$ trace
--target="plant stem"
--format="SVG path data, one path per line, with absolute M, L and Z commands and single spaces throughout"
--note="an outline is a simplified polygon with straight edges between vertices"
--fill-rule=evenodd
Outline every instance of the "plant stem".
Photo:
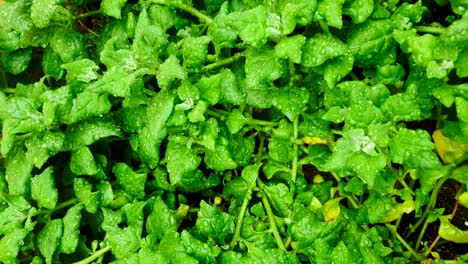
M 351 204 L 354 209 L 358 209 L 360 206 L 356 200 L 355 200 L 353 196 L 349 195 L 344 196 L 347 198 L 347 199 Z
M 6 73 L 2 71 L 0 75 L 2 82 L 1 84 L 1 88 L 7 88 L 8 86 L 8 80 L 6 76 Z M 3 91 L 3 93 L 5 89 L 1 89 L 0 91 Z
M 403 238 L 399 235 L 394 226 L 393 226 L 389 224 L 385 224 L 386 226 L 390 231 L 403 245 L 413 256 L 417 261 L 421 261 L 422 260 L 422 256 L 417 253 Z
M 78 203 L 78 199 L 76 198 L 74 198 L 59 204 L 53 209 L 42 210 L 42 209 L 37 211 L 34 215 L 47 214 L 51 214 L 62 209 L 69 207 Z
M 418 250 L 419 248 L 420 243 L 425 234 L 425 232 L 429 224 L 428 217 L 426 217 L 426 218 L 419 234 L 415 245 L 415 250 Z
M 285 249 L 287 249 L 290 245 L 292 241 L 292 240 L 291 236 L 288 236 L 286 241 L 284 245 Z
M 97 10 L 89 11 L 89 12 L 78 15 L 74 17 L 75 20 L 84 18 L 89 16 L 98 15 L 96 14 L 100 14 L 103 12 L 99 9 Z
M 296 142 L 296 141 L 298 137 L 298 118 L 296 118 L 293 122 L 293 131 L 294 141 L 295 141 L 293 146 L 294 152 L 294 157 L 292 162 L 291 177 L 292 182 L 295 183 L 297 175 L 298 163 L 298 145 Z
M 244 216 L 248 206 L 249 202 L 251 198 L 251 191 L 249 191 L 245 196 L 239 213 L 238 215 L 235 232 L 230 244 L 230 248 L 232 249 L 236 244 L 240 236 L 241 229 L 243 221 Z
M 439 190 L 443 184 L 448 178 L 448 177 L 451 173 L 451 172 L 438 181 L 436 185 L 431 194 L 431 196 L 428 205 L 427 205 L 423 214 L 415 224 L 411 228 L 406 236 L 407 239 L 426 219 L 430 213 L 433 209 L 437 200 Z
M 202 22 L 209 24 L 213 22 L 212 18 L 204 14 L 195 8 L 191 6 L 184 4 L 176 2 L 178 1 L 158 0 L 149 0 L 148 2 L 152 3 L 165 5 L 174 7 L 181 10 L 185 11 L 191 14 L 196 17 Z
M 97 259 L 102 256 L 107 252 L 111 250 L 111 246 L 109 245 L 107 245 L 107 246 L 95 252 L 90 256 L 85 259 L 84 259 L 80 261 L 72 263 L 75 264 L 87 264 L 92 262 L 96 259 Z
M 262 132 L 259 132 L 259 145 L 258 152 L 256 156 L 256 162 L 260 162 L 262 160 L 264 144 L 265 138 Z
M 441 27 L 423 26 L 416 26 L 412 28 L 414 28 L 419 32 L 424 33 L 437 34 L 439 35 L 445 32 L 445 28 Z
M 203 67 L 203 70 L 206 71 L 214 70 L 214 69 L 222 67 L 233 63 L 245 55 L 241 52 L 240 53 L 236 53 L 234 56 L 224 59 L 218 61 L 211 64 L 209 64 Z
M 276 225 L 275 219 L 275 215 L 274 215 L 266 195 L 262 190 L 261 193 L 261 199 L 266 211 L 271 229 L 275 239 L 277 246 L 280 250 L 286 251 L 282 240 Z
M 256 125 L 265 126 L 278 126 L 279 123 L 277 122 L 269 121 L 265 120 L 253 119 L 249 119 L 247 122 L 248 125 L 252 125 L 252 126 Z
M 8 94 L 12 94 L 16 93 L 16 89 L 12 88 L 2 88 L 4 89 L 0 89 L 0 93 L 1 92 Z

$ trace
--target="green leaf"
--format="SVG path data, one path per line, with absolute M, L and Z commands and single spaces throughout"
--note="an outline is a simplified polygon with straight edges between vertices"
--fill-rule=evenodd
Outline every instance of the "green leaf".
M 278 90 L 274 96 L 272 102 L 273 106 L 277 108 L 285 115 L 286 115 L 291 122 L 296 120 L 307 104 L 309 99 L 309 93 L 306 88 L 292 87 L 284 88 Z
M 468 19 L 467 17 L 463 17 L 462 19 L 455 21 L 446 29 L 444 33 L 440 35 L 440 39 L 446 44 L 450 46 L 455 46 L 464 49 L 468 48 L 468 30 L 467 32 L 468 26 Z
M 282 163 L 286 163 L 292 161 L 295 155 L 294 151 L 293 150 L 293 144 L 288 140 L 276 137 L 271 137 L 268 146 L 269 152 L 269 156 L 274 160 Z
M 307 67 L 314 67 L 319 66 L 323 64 L 328 60 L 344 55 L 348 52 L 347 46 L 337 38 L 332 35 L 328 34 L 315 34 L 314 37 L 307 40 L 303 48 L 302 60 L 301 64 Z
M 260 162 L 259 164 L 251 165 L 246 166 L 242 171 L 241 175 L 242 177 L 247 183 L 249 189 L 252 190 L 256 187 L 256 181 L 259 175 L 259 169 L 262 164 Z
M 75 194 L 78 199 L 84 206 L 87 212 L 94 213 L 97 211 L 101 198 L 101 194 L 98 192 L 92 192 L 93 185 L 89 183 L 89 182 L 82 178 L 76 178 L 75 177 L 73 187 L 74 185 L 74 190 Z
M 169 88 L 176 79 L 183 80 L 187 79 L 187 74 L 180 64 L 180 62 L 175 55 L 170 55 L 159 67 L 157 76 L 158 84 L 161 88 Z
M 353 104 L 349 107 L 346 110 L 344 119 L 346 123 L 346 127 L 347 126 L 366 129 L 370 124 L 376 123 L 380 123 L 383 119 L 383 115 L 382 111 L 369 101 L 364 101 L 364 100 L 359 103 Z
M 121 188 L 131 195 L 132 195 L 138 199 L 143 199 L 145 196 L 145 185 L 147 177 L 147 173 L 137 173 L 132 170 L 126 163 L 118 163 L 113 166 L 112 170 L 116 177 L 117 181 Z
M 342 6 L 345 2 L 345 0 L 337 0 L 339 1 L 331 0 L 323 0 L 319 1 L 316 13 L 314 19 L 319 22 L 325 21 L 328 25 L 336 28 L 341 29 L 343 24 L 342 17 Z
M 302 35 L 297 35 L 287 38 L 282 38 L 279 43 L 275 46 L 275 52 L 276 56 L 277 56 L 284 59 L 289 59 L 293 62 L 297 64 L 301 64 L 302 54 L 302 48 L 304 45 L 306 41 L 306 37 Z
M 160 158 L 160 152 L 159 147 L 163 140 L 167 136 L 167 131 L 165 125 L 173 110 L 175 95 L 165 92 L 161 92 L 154 96 L 150 101 L 146 111 L 147 125 L 135 136 L 130 141 L 132 147 L 144 161 L 149 164 L 151 168 L 155 168 Z
M 381 20 L 368 20 L 361 24 L 355 25 L 348 33 L 347 43 L 354 57 L 356 65 L 361 67 L 388 64 L 395 62 L 396 55 L 395 44 L 392 37 L 393 25 L 390 21 L 390 19 L 383 19 Z
M 354 63 L 354 58 L 350 53 L 346 53 L 344 56 L 340 56 L 335 58 L 325 65 L 324 72 L 324 78 L 327 83 L 329 87 L 333 88 L 339 81 L 348 75 L 352 71 Z
M 284 183 L 280 183 L 272 186 L 265 186 L 263 190 L 265 193 L 275 214 L 281 217 L 288 217 L 291 213 L 293 201 L 294 201 L 291 193 L 290 192 L 288 187 Z
M 4 163 L 5 169 L 5 178 L 8 184 L 8 188 L 9 194 L 16 195 L 23 195 L 29 193 L 30 189 L 31 177 L 31 172 L 33 168 L 33 164 L 27 157 L 25 153 L 22 148 L 18 147 L 10 152 L 7 156 Z
M 63 76 L 64 70 L 60 67 L 63 63 L 59 55 L 58 55 L 50 46 L 45 49 L 44 54 L 42 60 L 42 67 L 45 74 L 51 76 L 56 79 L 60 79 Z
M 230 133 L 234 134 L 238 132 L 247 124 L 248 120 L 242 113 L 242 111 L 238 109 L 234 109 L 234 110 L 230 112 L 227 118 L 226 123 Z
M 49 209 L 54 209 L 57 203 L 58 197 L 58 192 L 55 186 L 55 182 L 53 172 L 54 174 L 54 167 L 48 167 L 40 174 L 33 177 L 31 181 L 31 192 L 32 198 L 38 202 L 38 206 Z
M 28 160 L 32 161 L 37 168 L 41 168 L 46 162 L 50 157 L 56 155 L 61 149 L 64 142 L 65 136 L 62 132 L 52 132 L 46 131 L 44 132 L 38 133 L 31 137 L 26 140 L 25 145 L 27 149 L 26 156 Z
M 83 208 L 83 204 L 78 204 L 68 209 L 63 219 L 63 234 L 61 238 L 60 247 L 59 252 L 67 254 L 70 254 L 76 251 L 76 249 L 79 243 L 79 239 L 80 231 L 79 229 L 82 217 L 81 212 Z
M 52 263 L 52 258 L 58 247 L 59 246 L 61 237 L 63 233 L 63 223 L 62 219 L 57 219 L 47 222 L 43 229 L 39 233 L 37 237 L 37 242 L 39 249 L 41 253 L 45 258 L 47 264 Z
M 98 119 L 86 121 L 69 126 L 68 127 L 65 133 L 65 137 L 64 144 L 61 151 L 74 150 L 81 148 L 81 147 L 90 145 L 100 139 L 114 136 L 118 137 L 122 137 L 122 133 L 117 125 L 113 122 L 105 118 Z
M 212 151 L 215 150 L 216 139 L 218 135 L 218 123 L 215 118 L 211 118 L 207 120 L 199 123 L 199 134 L 196 136 L 198 137 L 197 142 L 202 145 L 207 149 Z
M 178 222 L 176 217 L 173 211 L 169 209 L 162 199 L 158 196 L 155 201 L 151 212 L 146 221 L 146 230 L 151 234 L 155 234 L 157 238 L 162 239 L 166 232 L 172 232 L 176 231 L 180 223 Z
M 246 53 L 245 69 L 247 86 L 251 89 L 256 88 L 261 84 L 270 84 L 281 77 L 286 73 L 286 69 L 284 60 L 274 56 L 275 52 L 274 50 L 266 49 L 259 50 L 253 49 L 248 49 Z
M 377 70 L 374 79 L 373 79 L 375 83 L 381 83 L 387 85 L 392 85 L 396 86 L 401 85 L 400 81 L 401 82 L 406 73 L 406 72 L 402 65 L 398 64 L 394 65 L 385 65 L 377 67 Z
M 230 146 L 230 150 L 233 160 L 240 166 L 246 166 L 250 163 L 253 154 L 255 150 L 255 141 L 254 137 L 245 137 L 239 134 L 234 135 L 229 135 Z
M 268 12 L 265 7 L 260 5 L 253 9 L 241 12 L 233 12 L 228 15 L 225 19 L 225 24 L 235 29 L 238 34 L 243 41 L 247 44 L 251 45 L 255 47 L 261 47 L 266 43 L 267 39 L 267 18 Z
M 169 173 L 170 184 L 178 184 L 182 178 L 187 177 L 189 174 L 197 169 L 201 161 L 201 158 L 195 154 L 193 150 L 185 144 L 179 142 L 175 140 L 169 140 L 169 142 L 166 150 L 167 164 L 167 169 Z
M 372 0 L 355 0 L 350 3 L 345 4 L 343 10 L 343 14 L 349 15 L 352 19 L 355 24 L 363 23 L 367 20 L 374 10 L 374 1 Z
M 140 237 L 135 231 L 133 227 L 129 226 L 124 228 L 108 232 L 108 237 L 107 239 L 112 249 L 112 252 L 117 259 L 122 259 L 128 256 L 137 251 L 140 247 Z
M 463 231 L 458 228 L 449 222 L 449 215 L 446 216 L 440 216 L 439 218 L 440 222 L 440 226 L 438 232 L 438 233 L 443 239 L 457 243 L 468 243 L 468 231 Z
M 210 238 L 214 239 L 217 243 L 225 243 L 225 239 L 234 232 L 235 226 L 234 221 L 234 217 L 230 215 L 219 210 L 218 208 L 211 206 L 202 200 L 200 204 L 200 209 L 198 213 L 198 217 L 194 229 L 195 227 L 196 232 L 200 234 L 206 238 Z
M 127 1 L 125 0 L 105 0 L 101 2 L 101 9 L 102 11 L 105 15 L 113 17 L 117 19 L 121 19 L 121 10 Z
M 8 99 L 5 106 L 1 109 L 0 116 L 2 120 L 2 139 L 1 154 L 6 155 L 10 150 L 15 140 L 15 134 L 40 131 L 44 130 L 43 115 L 35 109 L 38 107 L 33 100 L 22 97 L 13 97 Z
M 462 122 L 464 122 L 468 123 L 468 100 L 466 100 L 461 97 L 456 97 L 455 100 L 456 110 L 458 119 Z
M 226 137 L 218 136 L 214 150 L 206 150 L 205 154 L 205 158 L 204 160 L 207 167 L 213 169 L 217 171 L 231 170 L 237 168 L 237 163 L 233 160 L 231 152 Z
M 235 43 L 237 39 L 237 32 L 232 28 L 227 26 L 228 20 L 228 13 L 229 3 L 224 3 L 221 7 L 218 13 L 214 18 L 212 23 L 209 25 L 207 35 L 210 36 L 218 54 L 222 48 L 227 47 L 227 48 L 234 47 Z
M 15 75 L 24 72 L 28 67 L 31 61 L 32 57 L 32 49 L 28 48 L 24 49 L 21 49 L 14 51 L 10 53 L 3 53 L 1 57 L 2 58 L 2 62 L 6 70 L 11 73 Z
M 70 168 L 72 172 L 78 175 L 93 175 L 98 173 L 98 168 L 96 164 L 95 159 L 91 151 L 88 147 L 85 146 L 78 149 L 72 151 L 71 156 L 70 164 Z
M 34 0 L 33 2 L 32 0 L 31 11 L 31 18 L 37 28 L 43 28 L 47 26 L 52 18 L 55 11 L 57 7 L 57 1 L 55 0 Z
M 54 51 L 54 52 L 58 54 L 61 59 L 64 63 L 68 63 L 83 58 L 86 53 L 84 47 L 83 35 L 75 31 L 66 28 L 55 30 L 53 37 L 50 41 L 50 45 Z M 46 1 L 50 0 L 43 0 Z
M 183 230 L 181 233 L 181 241 L 182 245 L 186 248 L 187 253 L 196 258 L 199 262 L 204 263 L 217 263 L 216 258 L 221 252 L 221 248 L 217 246 L 213 246 L 203 242 L 197 239 L 193 236 L 187 231 Z
M 69 83 L 77 81 L 88 83 L 98 78 L 97 72 L 99 68 L 94 61 L 87 59 L 83 59 L 60 65 L 67 71 L 67 82 Z
M 183 66 L 189 69 L 200 70 L 206 60 L 208 52 L 208 45 L 212 39 L 207 36 L 202 36 L 200 37 L 189 37 L 185 38 L 182 46 L 183 62 Z
M 0 260 L 4 263 L 15 263 L 17 259 L 19 251 L 25 238 L 29 234 L 30 230 L 22 229 L 16 229 L 11 232 L 7 234 L 0 239 L 0 246 L 2 249 L 0 252 Z
M 352 129 L 345 132 L 332 148 L 332 154 L 324 166 L 326 171 L 332 171 L 342 176 L 347 175 L 353 172 L 364 182 L 368 184 L 372 187 L 378 174 L 386 165 L 386 159 L 383 153 L 377 152 L 375 142 L 372 141 L 371 138 L 365 135 L 363 129 Z
M 143 67 L 153 68 L 159 65 L 159 56 L 165 49 L 168 44 L 167 37 L 161 25 L 152 23 L 145 7 L 139 15 L 135 30 L 135 35 L 131 49 L 139 63 Z M 168 71 L 175 69 L 181 71 L 180 66 L 177 59 L 171 55 L 168 60 L 165 61 L 164 66 L 160 64 L 158 79 L 158 84 L 162 87 L 166 88 L 172 80 L 179 77 L 181 74 L 175 71 L 171 73 Z M 161 77 L 159 75 L 166 75 Z
M 281 12 L 281 32 L 285 35 L 289 34 L 293 32 L 297 24 L 303 26 L 305 26 L 311 23 L 317 7 L 317 1 L 314 0 L 310 1 L 295 0 L 293 1 L 280 1 L 280 5 L 278 8 L 278 12 Z
M 422 120 L 428 117 L 428 113 L 421 110 L 416 98 L 407 93 L 401 93 L 390 96 L 382 105 L 382 110 L 389 119 L 393 121 L 409 121 Z
M 419 169 L 433 169 L 441 166 L 440 162 L 435 152 L 435 146 L 431 139 L 431 138 L 427 131 L 421 130 L 412 130 L 404 128 L 400 128 L 395 136 L 390 139 L 390 157 L 393 162 L 401 164 L 408 168 Z
M 455 62 L 456 73 L 458 77 L 462 78 L 464 77 L 468 77 L 468 71 L 467 67 L 463 66 L 468 64 L 468 50 L 464 50 L 459 56 L 457 60 Z

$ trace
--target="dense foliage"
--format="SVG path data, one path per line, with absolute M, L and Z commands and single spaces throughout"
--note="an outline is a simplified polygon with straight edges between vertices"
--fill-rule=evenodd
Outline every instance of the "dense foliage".
M 468 230 L 452 222 L 468 204 L 468 81 L 468 3 L 463 0 L 409 1 L 389 0 L 210 0 L 188 2 L 183 0 L 103 0 L 6 0 L 0 7 L 0 109 L 1 133 L 0 180 L 0 263 L 338 263 L 401 263 L 448 258 L 453 262 L 468 260 L 467 250 L 459 250 L 468 240 Z M 452 199 L 440 204 L 440 188 L 452 187 Z M 444 254 L 439 245 L 446 245 L 453 255 Z

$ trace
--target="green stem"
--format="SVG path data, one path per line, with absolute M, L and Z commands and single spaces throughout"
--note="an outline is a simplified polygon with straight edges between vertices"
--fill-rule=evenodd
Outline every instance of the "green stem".
M 251 198 L 251 191 L 249 191 L 245 196 L 239 213 L 238 215 L 235 232 L 230 244 L 230 245 L 231 250 L 236 244 L 238 240 L 239 239 L 243 221 L 244 216 L 248 206 L 249 202 Z
M 339 130 L 333 129 L 331 130 L 333 134 L 340 135 L 342 136 L 343 134 L 343 132 Z
M 277 122 L 269 121 L 265 120 L 251 119 L 250 118 L 247 122 L 248 125 L 252 125 L 252 126 L 256 125 L 265 126 L 277 126 L 280 124 Z
M 78 203 L 78 199 L 76 198 L 74 198 L 59 204 L 53 209 L 42 210 L 42 209 L 37 211 L 34 215 L 47 214 L 51 214 L 55 212 L 63 209 L 69 207 Z
M 259 145 L 258 152 L 256 156 L 256 162 L 260 162 L 262 160 L 264 144 L 265 140 L 264 136 L 262 132 L 259 132 Z
M 422 260 L 422 256 L 417 253 L 403 238 L 399 235 L 394 226 L 390 225 L 391 224 L 386 224 L 386 226 L 390 231 L 403 245 L 413 256 L 416 259 L 414 260 L 420 261 Z
M 211 64 L 209 64 L 203 67 L 203 70 L 206 71 L 214 70 L 214 69 L 226 66 L 235 62 L 239 59 L 245 55 L 241 52 L 240 53 L 236 53 L 234 56 L 224 59 L 223 59 Z
M 410 192 L 410 194 L 414 196 L 415 194 L 413 190 L 408 186 L 404 180 L 404 178 L 402 179 L 398 177 L 397 179 L 399 182 L 404 188 L 406 190 L 409 192 Z
M 111 250 L 111 246 L 109 245 L 107 245 L 107 246 L 95 252 L 90 256 L 85 259 L 84 259 L 80 261 L 72 263 L 75 264 L 87 264 L 92 262 L 96 259 L 97 259 L 102 256 L 106 253 Z
M 298 119 L 296 118 L 293 122 L 293 132 L 294 140 L 295 142 L 293 146 L 294 152 L 294 157 L 292 162 L 291 177 L 292 182 L 294 182 L 295 183 L 297 175 L 298 163 L 298 145 L 296 142 L 296 141 L 298 137 Z
M 435 34 L 439 35 L 444 33 L 445 32 L 445 28 L 441 27 L 423 26 L 416 26 L 412 28 L 415 28 L 418 32 L 422 33 L 426 33 Z
M 319 25 L 321 29 L 323 32 L 324 33 L 330 33 L 328 26 L 326 23 L 319 23 Z
M 186 4 L 178 3 L 177 1 L 163 0 L 149 0 L 148 2 L 156 4 L 160 4 L 174 7 L 176 8 L 187 12 L 198 18 L 200 21 L 209 24 L 213 22 L 212 18 L 204 14 L 195 8 Z
M 99 9 L 97 10 L 89 11 L 89 12 L 78 15 L 73 18 L 76 20 L 78 20 L 86 17 L 95 15 L 100 14 L 103 12 Z
M 358 209 L 360 207 L 358 203 L 354 198 L 354 197 L 350 195 L 347 195 L 345 196 L 347 199 L 351 204 L 354 209 Z
M 425 232 L 429 224 L 428 217 L 426 217 L 422 228 L 421 227 L 421 231 L 419 233 L 415 246 L 415 250 L 418 250 L 420 243 L 425 234 Z
M 433 209 L 436 203 L 439 189 L 441 188 L 443 184 L 448 178 L 451 172 L 450 173 L 437 182 L 437 183 L 431 194 L 431 196 L 428 204 L 425 209 L 422 216 L 419 219 L 411 228 L 407 234 L 406 237 L 407 238 L 424 222 L 425 222 L 430 213 Z
M 1 92 L 8 94 L 12 94 L 16 93 L 16 89 L 12 88 L 4 88 L 0 89 Z M 8 84 L 3 84 L 6 85 Z
M 277 246 L 280 250 L 286 251 L 282 240 L 276 225 L 275 219 L 275 215 L 274 215 L 266 195 L 262 190 L 261 193 L 261 199 L 266 211 L 271 229 L 275 239 Z
M 442 128 L 443 123 L 442 118 L 442 104 L 437 99 L 436 106 L 436 129 L 438 129 Z
M 0 76 L 2 81 L 2 88 L 6 88 L 5 89 L 1 89 L 0 91 L 7 93 L 3 90 L 7 89 L 8 85 L 8 80 L 6 76 L 6 73 L 2 71 Z

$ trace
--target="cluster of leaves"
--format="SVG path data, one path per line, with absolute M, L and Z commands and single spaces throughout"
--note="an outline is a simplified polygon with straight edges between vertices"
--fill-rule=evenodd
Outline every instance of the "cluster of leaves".
M 468 170 L 467 161 L 468 139 L 468 3 L 461 0 L 414 1 L 384 0 L 211 0 L 187 2 L 183 0 L 97 1 L 79 0 L 7 0 L 0 7 L 0 112 L 1 128 L 0 187 L 0 263 L 242 263 L 402 263 L 439 257 L 423 236 L 429 225 L 438 224 L 440 238 L 457 243 L 468 243 L 468 233 L 451 224 L 450 212 L 435 207 L 439 190 L 449 178 L 458 185 L 458 206 L 468 206 Z M 410 214 L 410 220 L 401 221 L 404 214 Z

